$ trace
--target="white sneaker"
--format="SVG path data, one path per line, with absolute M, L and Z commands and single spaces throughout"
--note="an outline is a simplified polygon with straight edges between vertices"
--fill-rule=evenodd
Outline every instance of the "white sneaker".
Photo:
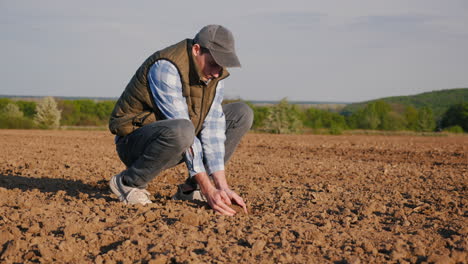
M 206 198 L 198 188 L 196 189 L 185 192 L 184 193 L 183 188 L 184 184 L 180 184 L 178 187 L 177 193 L 176 194 L 172 196 L 172 200 L 183 200 L 194 201 L 192 200 L 198 201 L 207 202 L 207 200 Z
M 110 188 L 114 194 L 118 196 L 119 200 L 127 204 L 145 204 L 152 203 L 149 198 L 151 194 L 147 190 L 126 186 L 122 183 L 122 173 L 119 173 L 111 178 L 110 183 L 109 181 Z

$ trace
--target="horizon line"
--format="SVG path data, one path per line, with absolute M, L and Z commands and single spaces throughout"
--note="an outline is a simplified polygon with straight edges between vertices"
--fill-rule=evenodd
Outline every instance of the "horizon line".
M 89 96 L 51 96 L 52 97 L 64 100 L 86 99 L 103 101 L 118 100 L 119 97 L 111 97 Z M 330 101 L 316 101 L 310 100 L 312 101 L 296 100 L 289 100 L 286 98 L 289 103 L 296 104 L 351 104 L 357 102 L 352 102 Z M 283 99 L 275 100 L 249 100 L 237 97 L 238 98 L 224 98 L 224 100 L 238 100 L 260 104 L 270 104 L 279 102 Z M 12 95 L 0 94 L 0 98 L 41 98 L 50 96 L 50 95 L 41 96 L 37 95 Z

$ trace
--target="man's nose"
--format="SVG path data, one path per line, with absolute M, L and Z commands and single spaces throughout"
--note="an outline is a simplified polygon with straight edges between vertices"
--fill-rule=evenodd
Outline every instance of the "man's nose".
M 212 75 L 214 78 L 218 78 L 219 76 L 220 70 L 214 70 L 213 72 L 212 70 Z

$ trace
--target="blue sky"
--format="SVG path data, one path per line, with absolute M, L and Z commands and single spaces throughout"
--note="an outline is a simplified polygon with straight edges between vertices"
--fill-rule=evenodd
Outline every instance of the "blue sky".
M 0 0 L 0 80 L 0 94 L 16 95 L 118 97 L 141 62 L 153 52 L 183 39 L 193 37 L 200 28 L 207 24 L 223 24 L 234 32 L 239 57 L 243 67 L 231 70 L 232 76 L 227 80 L 226 93 L 229 98 L 238 97 L 249 100 L 278 100 L 285 97 L 292 100 L 355 102 L 389 96 L 415 94 L 428 91 L 468 86 L 468 1 L 405 0 L 327 1 L 193 1 L 186 3 L 175 1 L 87 1 L 44 1 Z

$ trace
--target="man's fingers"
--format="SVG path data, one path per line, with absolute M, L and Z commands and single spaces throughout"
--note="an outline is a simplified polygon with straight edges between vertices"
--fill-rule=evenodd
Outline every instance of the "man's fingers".
M 247 206 L 241 197 L 233 191 L 228 189 L 229 190 L 218 190 L 212 195 L 207 196 L 209 203 L 210 207 L 218 213 L 225 215 L 233 216 L 237 212 L 230 206 L 234 203 L 242 207 L 244 212 L 248 214 Z
M 223 191 L 222 193 L 221 191 L 221 196 L 223 200 L 227 205 L 231 205 L 231 203 L 232 205 L 231 200 L 227 193 Z
M 233 215 L 237 212 L 233 209 L 228 205 L 223 201 L 227 198 L 227 199 L 230 203 L 230 200 L 224 192 L 222 192 L 219 196 L 212 200 L 210 205 L 214 210 L 219 212 L 223 214 L 230 215 L 232 216 Z M 226 197 L 226 198 L 223 197 L 223 193 Z
M 234 193 L 233 192 L 232 199 L 240 206 L 245 207 L 246 205 L 243 200 L 240 196 Z
M 232 213 L 232 215 L 236 214 L 236 211 L 233 209 L 228 205 L 223 203 L 221 206 L 224 210 L 230 212 L 228 213 Z
M 216 204 L 212 206 L 213 209 L 218 212 L 225 215 L 233 216 L 236 212 L 231 208 L 225 204 L 223 203 L 218 205 Z
M 234 196 L 233 194 L 233 199 L 237 204 L 243 208 L 245 213 L 248 214 L 247 207 L 245 203 L 241 197 L 236 194 Z
M 237 202 L 235 203 L 239 203 L 237 204 L 243 207 L 247 206 L 246 205 L 242 198 L 241 197 L 237 197 L 235 201 Z
M 243 207 L 245 211 L 247 210 L 246 207 L 246 205 L 242 198 L 238 197 L 238 199 L 235 199 L 235 201 L 239 206 Z

